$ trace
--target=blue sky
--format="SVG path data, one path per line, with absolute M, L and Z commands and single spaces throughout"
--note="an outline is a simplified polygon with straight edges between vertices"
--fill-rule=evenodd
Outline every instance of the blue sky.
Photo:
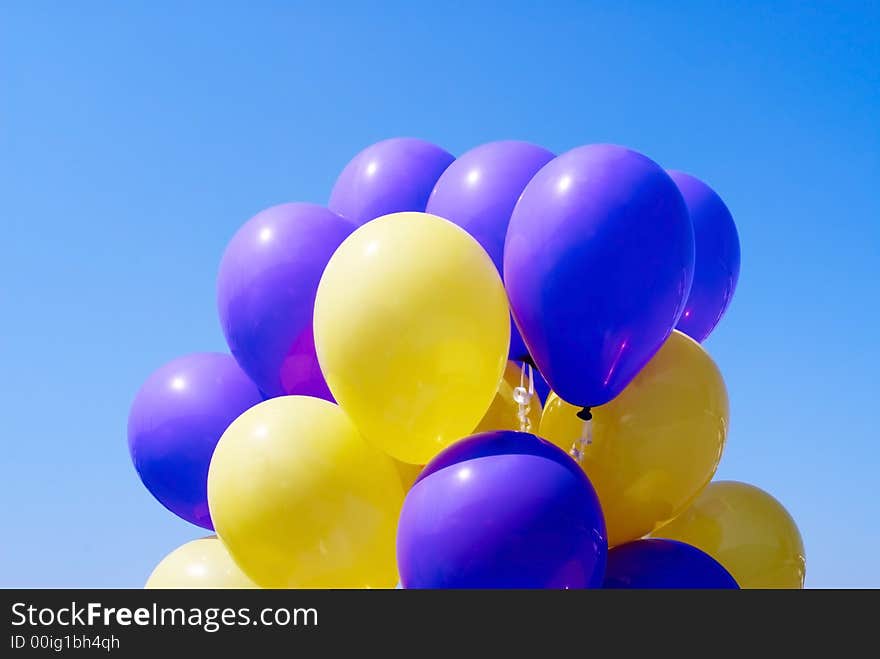
M 140 586 L 164 554 L 202 531 L 172 516 L 143 489 L 128 459 L 125 431 L 129 403 L 142 380 L 158 365 L 188 351 L 225 349 L 215 310 L 215 276 L 223 248 L 240 224 L 267 205 L 298 200 L 325 203 L 336 174 L 359 149 L 379 139 L 401 135 L 423 137 L 457 154 L 482 142 L 505 138 L 528 139 L 558 152 L 589 142 L 616 142 L 644 152 L 665 166 L 691 172 L 715 186 L 735 215 L 742 245 L 742 275 L 729 312 L 706 345 L 724 373 L 731 400 L 731 430 L 718 477 L 749 481 L 775 494 L 795 516 L 806 542 L 808 586 L 880 586 L 877 404 L 878 398 L 878 257 L 880 253 L 880 10 L 875 2 L 697 2 L 388 3 L 372 8 L 351 2 L 328 8 L 317 2 L 50 3 L 5 1 L 0 12 L 0 394 L 2 453 L 0 460 L 0 586 Z

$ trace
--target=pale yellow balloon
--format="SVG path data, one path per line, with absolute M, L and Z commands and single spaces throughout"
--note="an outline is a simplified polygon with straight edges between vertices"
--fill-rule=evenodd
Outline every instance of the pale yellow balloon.
M 461 228 L 441 218 L 424 213 L 409 212 L 386 215 L 362 225 L 341 244 L 329 262 L 318 287 L 314 315 L 315 344 L 320 365 L 331 392 L 366 439 L 400 461 L 424 465 L 442 449 L 472 432 L 492 402 L 505 367 L 510 336 L 508 301 L 496 268 L 479 243 Z
M 605 405 L 593 408 L 593 443 L 586 448 L 582 466 L 596 490 L 605 516 L 609 546 L 640 538 L 682 512 L 709 482 L 716 471 L 727 433 L 729 413 L 726 389 L 720 372 L 705 350 L 695 340 L 675 330 L 658 352 L 619 396 Z M 580 436 L 584 423 L 577 415 L 578 409 L 551 393 L 544 408 L 539 434 L 567 451 Z
M 522 375 L 521 366 L 512 361 L 508 361 L 504 374 L 492 403 L 483 418 L 473 432 L 478 433 L 499 430 L 521 430 L 518 414 L 520 405 L 514 400 L 514 389 L 520 386 L 522 381 L 527 389 L 529 383 Z M 542 408 L 539 396 L 535 393 L 531 398 L 527 415 L 531 427 L 529 431 L 533 432 L 537 430 L 540 423 Z
M 395 552 L 396 526 L 405 493 L 392 460 L 364 441 L 342 409 L 322 399 L 300 396 L 285 396 L 267 400 L 246 411 L 231 424 L 220 439 L 211 462 L 208 479 L 208 504 L 217 533 L 241 569 L 260 586 L 290 588 L 328 588 L 391 587 L 397 578 Z
M 219 539 L 215 535 L 189 542 L 179 547 L 169 554 L 156 566 L 145 585 L 145 589 L 248 589 L 259 588 L 236 565 Z
M 732 481 L 718 481 L 710 484 L 685 512 L 653 533 L 652 537 L 672 539 L 688 543 L 704 551 L 724 566 L 742 588 L 777 588 L 794 589 L 803 588 L 805 576 L 805 553 L 801 535 L 793 519 L 784 507 L 771 495 L 753 485 Z

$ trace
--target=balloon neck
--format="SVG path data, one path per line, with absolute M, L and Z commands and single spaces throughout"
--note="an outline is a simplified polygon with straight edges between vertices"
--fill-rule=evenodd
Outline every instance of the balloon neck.
M 592 416 L 590 407 L 585 407 L 577 413 L 577 416 L 584 421 L 580 435 L 574 442 L 570 451 L 570 454 L 578 464 L 582 464 L 588 447 L 592 444 Z

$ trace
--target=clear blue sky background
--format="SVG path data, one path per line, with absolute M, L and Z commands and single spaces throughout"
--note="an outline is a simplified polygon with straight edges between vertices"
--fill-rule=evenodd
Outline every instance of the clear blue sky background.
M 336 174 L 359 149 L 379 139 L 401 135 L 424 137 L 458 153 L 487 140 L 518 137 L 560 151 L 589 142 L 616 142 L 643 151 L 666 166 L 691 171 L 711 183 L 724 197 L 738 222 L 743 252 L 740 285 L 727 316 L 707 344 L 727 380 L 732 409 L 731 434 L 718 476 L 752 482 L 776 495 L 797 519 L 806 543 L 809 586 L 880 586 L 878 478 L 878 251 L 880 247 L 880 13 L 876 2 L 706 2 L 386 3 L 379 7 L 293 2 L 5 2 L 0 10 L 0 434 L 0 586 L 141 586 L 156 562 L 178 545 L 203 533 L 167 513 L 142 487 L 128 459 L 125 431 L 129 403 L 142 380 L 161 363 L 188 351 L 225 349 L 215 310 L 215 274 L 224 247 L 239 225 L 263 207 L 293 199 L 325 203 Z

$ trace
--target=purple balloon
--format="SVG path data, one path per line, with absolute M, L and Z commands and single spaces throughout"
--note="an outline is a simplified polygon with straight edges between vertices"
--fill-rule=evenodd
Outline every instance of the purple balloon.
M 574 588 L 597 587 L 602 584 L 607 548 L 605 524 L 595 491 L 581 468 L 560 448 L 533 435 L 510 431 L 499 431 L 471 436 L 444 450 L 426 466 L 407 495 L 399 520 L 397 543 L 398 568 L 403 588 Z
M 423 140 L 412 138 L 394 138 L 371 145 L 355 156 L 342 171 L 333 188 L 328 206 L 331 210 L 359 225 L 386 214 L 407 211 L 424 211 L 431 191 L 439 177 L 455 158 L 439 147 Z
M 512 214 L 505 246 L 504 277 L 514 319 L 538 368 L 553 390 L 567 403 L 588 407 L 604 404 L 618 395 L 666 340 L 678 321 L 690 288 L 694 264 L 694 236 L 683 198 L 672 180 L 657 163 L 636 152 L 614 145 L 587 145 L 565 153 L 544 166 L 527 185 Z
M 462 155 L 446 169 L 437 182 L 428 201 L 426 211 L 449 220 L 465 229 L 482 245 L 494 262 L 498 271 L 502 272 L 504 244 L 510 217 L 517 200 L 532 177 L 554 157 L 553 153 L 539 146 L 519 141 L 498 141 L 479 146 Z M 522 360 L 527 354 L 525 344 L 512 322 L 509 359 Z
M 218 308 L 223 330 L 232 353 L 243 369 L 268 397 L 297 394 L 334 400 L 319 367 L 314 345 L 312 319 L 317 287 L 325 267 L 335 250 L 356 227 L 350 222 L 323 207 L 304 203 L 288 203 L 266 209 L 249 220 L 235 235 L 225 251 L 218 276 Z
M 246 375 L 231 356 L 218 353 L 195 353 L 171 361 L 152 373 L 138 392 L 132 405 L 128 421 L 128 439 L 130 455 L 142 482 L 158 501 L 181 518 L 206 529 L 213 530 L 207 502 L 207 476 L 212 454 L 219 439 L 230 423 L 245 411 L 263 400 L 258 388 Z
M 678 329 L 700 342 L 706 339 L 724 314 L 734 294 L 740 270 L 740 246 L 738 234 L 732 215 L 720 197 L 707 185 L 698 179 L 683 172 L 669 171 L 669 175 L 677 185 L 686 203 L 694 229 L 695 249 L 695 264 L 693 281 L 685 307 L 677 325 Z
M 546 402 L 546 400 L 551 390 L 547 382 L 540 373 L 537 368 L 533 368 L 533 384 L 535 391 L 543 406 Z
M 697 548 L 683 542 L 661 539 L 643 539 L 616 546 L 609 551 L 603 588 L 610 589 L 739 589 L 738 584 L 724 567 L 712 557 Z

